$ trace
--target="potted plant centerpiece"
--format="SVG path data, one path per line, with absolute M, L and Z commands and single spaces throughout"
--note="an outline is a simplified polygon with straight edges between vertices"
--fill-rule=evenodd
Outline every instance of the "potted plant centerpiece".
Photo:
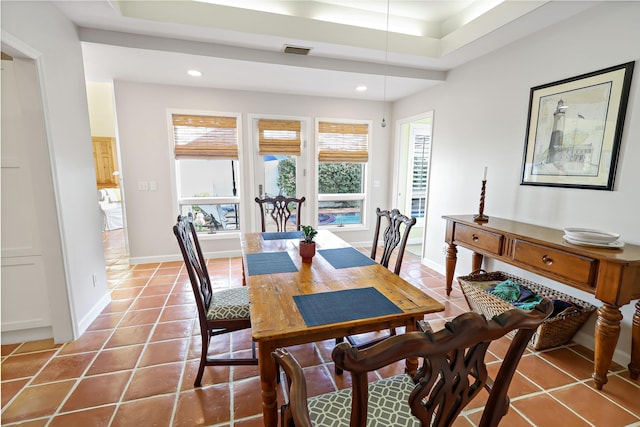
M 301 228 L 304 240 L 300 241 L 299 248 L 300 254 L 304 263 L 311 263 L 316 251 L 316 244 L 313 239 L 317 234 L 319 232 L 309 225 L 302 225 Z

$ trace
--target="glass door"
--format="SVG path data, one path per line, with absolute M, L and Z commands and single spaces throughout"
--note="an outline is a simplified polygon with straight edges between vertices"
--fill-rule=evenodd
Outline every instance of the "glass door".
M 304 147 L 305 143 L 306 121 L 302 119 L 277 117 L 279 118 L 253 118 L 253 125 L 256 144 L 254 163 L 255 191 L 257 197 L 261 198 L 274 197 L 279 195 L 296 198 L 307 197 L 301 212 L 297 212 L 292 205 L 291 209 L 292 215 L 287 224 L 287 231 L 294 230 L 297 215 L 302 215 L 301 222 L 306 224 L 312 201 L 306 193 L 305 177 L 306 173 Z M 256 230 L 260 230 L 260 214 L 257 203 L 253 203 L 256 221 Z M 276 225 L 266 215 L 266 231 L 276 231 Z

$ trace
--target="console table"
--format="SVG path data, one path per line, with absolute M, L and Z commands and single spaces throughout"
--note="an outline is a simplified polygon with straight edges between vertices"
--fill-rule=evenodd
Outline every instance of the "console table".
M 484 255 L 593 294 L 603 303 L 598 309 L 595 330 L 595 347 L 593 380 L 598 390 L 607 382 L 607 374 L 619 338 L 622 315 L 619 308 L 640 297 L 640 246 L 626 244 L 623 248 L 616 249 L 587 247 L 570 244 L 563 240 L 563 231 L 494 217 L 483 223 L 474 222 L 473 215 L 443 216 L 447 223 L 445 240 L 448 244 L 446 260 L 446 278 L 447 294 L 450 294 L 457 258 L 457 245 L 472 250 L 472 271 L 480 269 Z M 640 377 L 640 300 L 636 304 L 632 324 L 632 343 L 631 360 L 628 366 L 632 380 Z

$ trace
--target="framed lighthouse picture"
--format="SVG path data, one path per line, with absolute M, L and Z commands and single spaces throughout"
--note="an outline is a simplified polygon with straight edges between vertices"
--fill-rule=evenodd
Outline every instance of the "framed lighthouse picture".
M 614 180 L 634 63 L 630 62 L 624 64 L 532 88 L 530 92 L 530 99 L 521 184 L 605 190 L 613 190 Z

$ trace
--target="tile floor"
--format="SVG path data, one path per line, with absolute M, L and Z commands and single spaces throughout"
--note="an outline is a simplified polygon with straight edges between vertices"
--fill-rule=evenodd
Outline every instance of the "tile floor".
M 262 426 L 257 367 L 206 367 L 202 388 L 193 389 L 193 380 L 197 367 L 199 337 L 190 287 L 180 262 L 129 266 L 123 244 L 122 230 L 105 232 L 105 250 L 112 301 L 84 334 L 75 342 L 56 344 L 49 340 L 2 346 L 1 383 L 2 425 L 45 426 Z M 510 389 L 511 407 L 501 426 L 640 426 L 640 381 L 631 381 L 624 367 L 614 364 L 604 391 L 597 391 L 591 386 L 592 352 L 575 344 L 541 352 L 526 351 Z M 329 356 L 333 340 L 294 347 L 292 351 L 304 366 L 311 395 L 349 386 L 349 379 L 334 376 Z M 449 299 L 445 297 L 443 277 L 420 264 L 417 257 L 408 252 L 404 261 L 402 275 L 408 280 L 443 301 L 447 310 L 441 315 L 432 315 L 430 320 L 437 324 L 466 310 L 465 300 L 457 288 Z M 241 258 L 209 260 L 209 269 L 216 287 L 241 286 Z M 221 339 L 214 352 L 246 352 L 250 345 L 250 333 L 243 331 Z M 456 421 L 455 426 L 477 426 L 483 401 L 480 396 Z M 505 348 L 504 341 L 491 346 L 492 372 L 497 366 Z M 377 373 L 383 376 L 394 374 L 401 367 L 395 366 Z

